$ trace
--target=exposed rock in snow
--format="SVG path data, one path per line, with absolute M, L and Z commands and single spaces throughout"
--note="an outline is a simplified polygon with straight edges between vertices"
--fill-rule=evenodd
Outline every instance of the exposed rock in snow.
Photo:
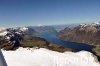
M 14 51 L 6 51 L 2 50 L 5 58 L 8 65 L 9 66 L 17 66 L 15 65 L 20 66 L 100 66 L 100 64 L 95 61 L 95 59 L 91 53 L 86 51 L 81 51 L 76 53 L 70 52 L 61 53 L 49 50 L 43 48 L 37 49 L 20 48 L 18 50 Z
M 86 27 L 88 25 L 86 24 L 80 24 L 80 27 Z
M 93 22 L 95 23 L 87 24 L 80 24 L 80 28 L 81 27 L 93 26 L 93 27 L 99 25 L 100 25 L 100 23 L 98 22 Z

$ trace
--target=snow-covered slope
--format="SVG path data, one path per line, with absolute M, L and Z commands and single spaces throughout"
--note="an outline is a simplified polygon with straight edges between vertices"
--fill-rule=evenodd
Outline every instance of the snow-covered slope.
M 0 36 L 5 36 L 7 33 L 7 31 L 2 31 L 4 32 L 0 32 Z
M 82 51 L 76 53 L 70 52 L 61 53 L 45 49 L 46 48 L 35 49 L 21 48 L 17 49 L 19 50 L 13 51 L 6 51 L 2 50 L 5 58 L 8 65 L 9 66 L 100 66 L 100 64 L 96 62 L 94 57 L 93 56 L 90 52 Z
M 5 28 L 1 27 L 0 26 L 0 31 L 5 30 Z
M 6 29 L 1 27 L 0 28 L 0 36 L 5 36 L 7 33 Z

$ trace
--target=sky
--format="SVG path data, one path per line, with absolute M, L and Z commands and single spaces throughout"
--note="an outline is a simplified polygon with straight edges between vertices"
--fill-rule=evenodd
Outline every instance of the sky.
M 82 23 L 92 22 L 96 21 L 100 21 L 100 0 L 0 0 L 0 27 L 8 27 L 25 26 L 29 26 L 40 25 L 40 24 L 44 25 L 48 25 L 65 24 Z

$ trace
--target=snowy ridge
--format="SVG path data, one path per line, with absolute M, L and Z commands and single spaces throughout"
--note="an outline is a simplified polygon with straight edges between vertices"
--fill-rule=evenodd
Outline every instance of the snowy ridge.
M 99 22 L 95 22 L 92 24 L 99 25 L 100 25 L 100 23 Z
M 0 32 L 0 36 L 4 36 L 9 32 L 6 31 L 2 31 L 4 32 Z
M 93 22 L 95 23 L 87 24 L 80 24 L 80 26 L 84 27 L 88 26 L 92 25 L 90 26 L 95 26 L 100 25 L 100 23 L 98 22 Z
M 0 36 L 5 36 L 7 33 L 6 29 L 2 27 L 0 27 Z
M 26 27 L 20 27 L 20 29 L 19 30 L 24 32 L 25 31 L 29 29 Z
M 92 53 L 85 51 L 81 51 L 76 53 L 70 52 L 61 53 L 59 52 L 49 50 L 44 48 L 36 49 L 22 48 L 17 49 L 19 50 L 13 51 L 6 51 L 2 50 L 2 51 L 7 62 L 8 66 L 17 66 L 15 65 L 20 66 L 100 66 L 100 64 L 96 62 L 94 57 L 93 57 Z
M 6 29 L 2 27 L 1 28 L 0 26 L 0 31 L 2 31 Z

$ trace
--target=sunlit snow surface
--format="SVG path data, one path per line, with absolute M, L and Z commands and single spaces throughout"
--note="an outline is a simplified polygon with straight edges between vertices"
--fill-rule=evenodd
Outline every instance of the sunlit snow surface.
M 8 65 L 9 66 L 100 66 L 100 64 L 95 61 L 95 59 L 91 53 L 86 51 L 81 51 L 76 53 L 72 52 L 68 52 L 62 53 L 54 51 L 49 50 L 44 48 L 36 49 L 21 48 L 17 49 L 19 50 L 13 51 L 6 51 L 2 50 L 3 53 L 6 61 Z
M 7 33 L 7 31 L 3 31 L 5 32 L 0 32 L 0 36 L 5 36 Z

